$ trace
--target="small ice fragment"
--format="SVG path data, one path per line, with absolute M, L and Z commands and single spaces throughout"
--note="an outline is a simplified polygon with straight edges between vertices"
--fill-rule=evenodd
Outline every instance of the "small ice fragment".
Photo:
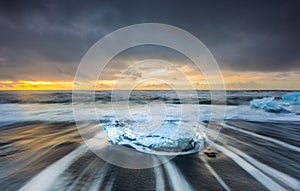
M 300 105 L 300 92 L 291 92 L 289 93 L 288 93 L 282 96 L 282 100 L 288 102 L 290 102 L 291 105 Z
M 250 103 L 251 108 L 260 109 L 262 109 L 269 112 L 279 113 L 280 112 L 288 112 L 287 110 L 280 105 L 278 103 L 274 98 L 275 97 L 267 97 L 265 98 L 252 100 Z

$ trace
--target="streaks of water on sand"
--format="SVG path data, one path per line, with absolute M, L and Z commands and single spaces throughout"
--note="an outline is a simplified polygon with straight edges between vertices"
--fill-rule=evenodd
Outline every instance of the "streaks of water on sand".
M 164 164 L 163 165 L 166 171 L 168 180 L 170 181 L 170 185 L 173 189 L 171 190 L 177 191 L 181 191 L 183 190 L 190 191 L 194 190 L 190 184 L 189 184 L 185 178 L 177 168 L 172 162 L 173 161 L 170 161 Z
M 113 185 L 115 178 L 115 176 L 112 178 L 111 179 L 107 185 L 106 185 L 104 189 L 105 191 L 109 191 L 112 190 Z M 95 191 L 97 191 L 96 189 Z
M 231 190 L 227 185 L 222 179 L 214 170 L 208 163 L 204 157 L 200 157 L 200 158 L 204 163 L 204 164 L 210 172 L 216 179 L 221 185 L 224 189 L 224 190 L 228 191 L 232 191 Z
M 0 174 L 0 180 L 11 175 L 16 174 L 17 174 L 18 171 L 37 160 L 41 157 L 45 155 L 51 149 L 43 149 L 45 150 L 27 152 L 26 155 L 24 152 L 20 153 L 17 153 L 13 160 L 10 160 L 9 163 L 6 164 L 0 167 L 0 172 L 6 172 Z M 5 168 L 5 170 L 4 169 L 1 168 Z
M 236 154 L 240 156 L 255 166 L 266 174 L 276 179 L 276 181 L 278 181 L 285 186 L 295 190 L 300 190 L 300 181 L 295 178 L 289 175 L 279 171 L 269 166 L 264 164 L 250 156 L 246 154 L 240 150 L 231 146 L 227 145 L 226 147 L 228 148 Z M 228 140 L 227 139 L 231 139 L 238 143 L 240 143 L 244 145 L 249 145 L 247 146 L 254 147 L 244 142 L 227 135 L 222 135 L 226 137 L 226 139 L 218 138 L 221 142 L 225 142 Z
M 70 191 L 75 190 L 78 183 L 82 178 L 88 171 L 92 165 L 97 161 L 95 160 L 91 162 L 90 162 L 80 174 L 76 177 L 75 181 L 73 181 L 71 185 L 65 190 Z
M 156 166 L 153 168 L 156 179 L 156 190 L 165 190 L 165 186 L 163 174 L 162 170 L 162 166 L 160 165 L 158 166 Z M 154 162 L 157 163 L 158 163 L 156 158 L 153 157 Z
M 38 174 L 20 189 L 20 191 L 45 190 L 50 190 L 52 186 L 60 175 L 68 168 L 77 157 L 84 153 L 88 150 L 86 146 L 82 145 L 70 153 L 54 163 Z
M 96 191 L 100 190 L 101 187 L 103 183 L 103 181 L 107 173 L 108 167 L 108 163 L 105 163 L 98 173 L 97 173 L 96 177 L 97 175 L 97 179 L 94 181 L 90 183 L 89 182 L 90 186 L 88 190 L 91 191 Z
M 230 146 L 227 147 L 237 154 L 242 157 L 246 160 L 251 163 L 264 172 L 269 175 L 273 177 L 279 181 L 287 186 L 296 190 L 300 190 L 300 182 L 296 179 L 286 174 L 279 171 L 264 164 L 260 162 L 248 155 L 237 149 Z
M 283 147 L 299 152 L 300 152 L 300 148 L 296 146 L 292 145 L 282 141 L 280 141 L 276 139 L 261 135 L 241 129 L 228 125 L 224 123 L 221 124 L 221 125 L 226 128 L 233 129 L 231 130 L 239 131 L 239 132 L 253 136 L 267 141 L 272 142 Z
M 218 150 L 222 152 L 228 156 L 238 165 L 246 171 L 253 177 L 268 189 L 272 191 L 274 190 L 279 191 L 283 191 L 287 190 L 275 182 L 274 181 L 252 165 L 240 157 L 236 154 L 222 146 L 215 143 L 212 145 Z
M 2 146 L 0 146 L 0 150 L 1 150 L 6 149 L 12 146 L 14 144 L 11 143 L 7 143 L 9 144 L 5 144 Z M 0 155 L 1 155 L 1 151 L 0 151 Z

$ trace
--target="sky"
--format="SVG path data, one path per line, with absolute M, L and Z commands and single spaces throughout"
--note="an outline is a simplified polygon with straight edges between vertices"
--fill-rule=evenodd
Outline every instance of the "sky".
M 210 51 L 216 60 L 223 74 L 225 84 L 227 89 L 282 89 L 291 90 L 300 89 L 300 1 L 296 0 L 248 1 L 212 1 L 166 1 L 162 0 L 136 1 L 117 0 L 113 1 L 10 1 L 2 0 L 0 6 L 0 90 L 5 90 L 72 89 L 74 77 L 78 66 L 82 58 L 91 46 L 104 36 L 122 27 L 140 23 L 162 23 L 172 25 L 186 30 L 201 40 Z M 130 66 L 130 79 L 129 83 L 149 77 L 151 72 L 158 76 L 162 74 L 167 76 L 171 83 L 177 84 L 184 89 L 183 78 L 175 72 L 178 68 L 190 79 L 192 84 L 198 89 L 207 89 L 208 87 L 202 73 L 196 69 L 194 64 L 183 55 L 166 48 L 154 46 L 133 48 L 115 57 L 106 69 L 104 74 L 98 81 L 97 89 L 111 89 L 124 70 Z M 168 89 L 167 83 L 150 80 L 138 85 L 136 89 Z M 131 67 L 142 60 L 150 60 L 144 63 L 147 68 Z M 164 60 L 173 64 L 171 68 L 159 61 Z

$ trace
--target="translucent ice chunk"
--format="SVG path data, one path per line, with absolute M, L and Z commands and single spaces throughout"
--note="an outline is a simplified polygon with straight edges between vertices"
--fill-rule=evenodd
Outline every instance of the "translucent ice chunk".
M 103 127 L 104 130 L 107 134 L 113 144 L 123 145 L 128 146 L 134 148 L 139 151 L 155 154 L 169 155 L 186 154 L 190 153 L 197 152 L 203 147 L 204 139 L 199 133 L 190 130 L 190 128 L 186 128 L 182 126 L 178 127 L 180 124 L 170 123 L 164 123 L 159 127 L 157 131 L 152 132 L 148 134 L 142 134 L 134 132 L 134 125 L 130 124 L 124 124 L 116 123 L 114 124 L 110 124 Z
M 250 103 L 251 108 L 260 109 L 270 112 L 281 113 L 288 113 L 300 114 L 300 92 L 291 92 L 282 96 L 282 99 L 277 99 L 279 100 L 274 99 L 274 97 L 264 97 L 266 98 L 252 100 Z
M 280 105 L 278 103 L 274 98 L 275 97 L 266 97 L 268 98 L 256 99 L 251 101 L 250 104 L 251 108 L 260 109 L 262 109 L 269 112 L 276 112 L 274 113 L 281 112 L 288 112 L 287 110 Z
M 288 102 L 290 102 L 291 105 L 300 105 L 300 92 L 290 92 L 292 93 L 288 93 L 282 96 L 282 100 Z

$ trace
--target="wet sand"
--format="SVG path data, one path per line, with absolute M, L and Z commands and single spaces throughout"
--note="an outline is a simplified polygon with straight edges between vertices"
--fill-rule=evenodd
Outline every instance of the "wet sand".
M 299 146 L 300 134 L 300 124 L 294 123 L 264 123 L 244 121 L 227 121 L 221 133 L 214 146 L 195 154 L 176 157 L 169 162 L 153 168 L 141 169 L 128 169 L 115 166 L 100 159 L 86 147 L 78 133 L 74 123 L 53 123 L 35 122 L 19 123 L 0 127 L 0 190 L 6 191 L 15 190 L 140 190 L 251 190 L 300 190 L 300 150 Z

